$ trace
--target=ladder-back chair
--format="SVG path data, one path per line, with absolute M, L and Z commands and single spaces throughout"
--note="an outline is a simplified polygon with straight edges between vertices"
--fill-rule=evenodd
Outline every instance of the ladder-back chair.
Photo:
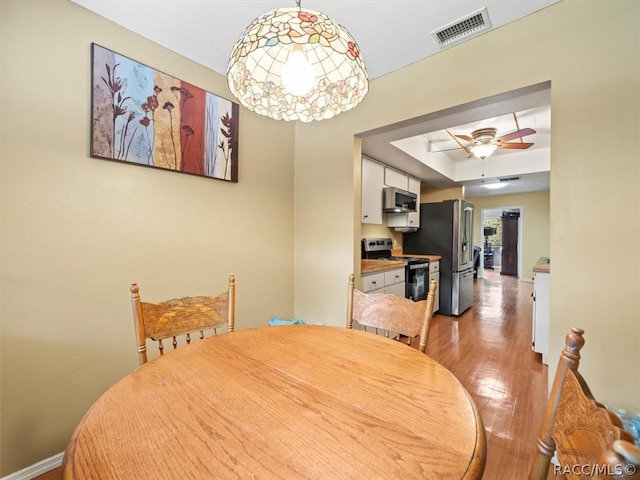
M 537 454 L 529 474 L 529 480 L 546 480 L 549 473 L 550 462 L 555 450 L 559 465 L 554 465 L 553 478 L 582 479 L 587 477 L 599 479 L 612 478 L 640 478 L 640 449 L 632 443 L 633 439 L 630 433 L 623 429 L 618 417 L 594 399 L 585 381 L 578 371 L 580 351 L 584 344 L 583 330 L 574 328 L 566 337 L 566 344 L 560 357 L 537 445 Z
M 187 344 L 191 343 L 191 333 L 198 333 L 200 339 L 204 338 L 206 331 L 212 330 L 212 334 L 216 335 L 219 328 L 226 324 L 228 332 L 233 332 L 235 325 L 235 276 L 230 274 L 228 284 L 228 291 L 215 296 L 206 296 L 186 297 L 167 300 L 160 303 L 141 302 L 138 284 L 133 283 L 130 288 L 139 363 L 141 365 L 147 362 L 146 338 L 157 342 L 161 356 L 164 349 L 163 341 L 171 337 L 174 350 L 178 345 L 177 337 L 184 336 Z
M 352 329 L 354 320 L 361 325 L 366 332 L 372 330 L 376 333 L 380 332 L 389 337 L 391 333 L 407 337 L 407 343 L 410 344 L 412 339 L 420 335 L 419 350 L 425 353 L 430 324 L 433 314 L 437 284 L 435 280 L 430 282 L 427 299 L 418 302 L 391 294 L 378 293 L 368 294 L 354 288 L 355 277 L 352 273 L 349 278 L 347 318 L 347 328 Z

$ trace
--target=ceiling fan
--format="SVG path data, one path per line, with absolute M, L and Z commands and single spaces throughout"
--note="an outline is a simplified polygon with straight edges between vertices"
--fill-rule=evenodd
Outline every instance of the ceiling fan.
M 458 141 L 459 144 L 468 152 L 478 158 L 483 159 L 489 156 L 497 149 L 525 149 L 530 148 L 534 143 L 519 142 L 509 142 L 536 133 L 536 131 L 530 128 L 525 128 L 496 138 L 497 128 L 480 128 L 471 132 L 471 136 L 465 135 L 454 135 L 458 138 L 470 143 L 470 145 L 463 145 Z

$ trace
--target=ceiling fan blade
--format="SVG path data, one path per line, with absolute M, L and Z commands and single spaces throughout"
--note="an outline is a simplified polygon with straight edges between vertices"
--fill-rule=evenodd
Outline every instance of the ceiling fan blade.
M 529 135 L 535 134 L 537 132 L 530 128 L 526 128 L 501 136 L 494 141 L 501 142 L 505 142 L 523 137 Z
M 529 148 L 534 144 L 532 143 L 499 143 L 497 146 L 502 149 L 525 149 Z
M 458 138 L 454 135 L 447 129 L 445 129 L 445 130 L 450 137 L 467 153 L 470 153 L 470 150 L 458 140 Z
M 465 141 L 473 143 L 474 141 L 474 139 L 466 135 L 455 135 L 455 137 L 465 140 Z

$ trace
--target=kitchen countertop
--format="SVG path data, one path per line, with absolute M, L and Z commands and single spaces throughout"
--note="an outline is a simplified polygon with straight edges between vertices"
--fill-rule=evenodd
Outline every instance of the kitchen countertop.
M 548 257 L 540 257 L 538 261 L 533 268 L 533 272 L 540 273 L 550 273 L 550 258 Z
M 405 262 L 401 261 L 372 259 L 361 259 L 361 274 L 363 275 L 371 273 L 375 273 L 392 270 L 399 268 L 404 268 Z M 422 258 L 429 259 L 430 263 L 441 260 L 441 256 L 437 255 L 413 255 L 411 254 L 403 255 L 400 250 L 402 249 L 394 249 L 392 253 L 395 257 L 418 258 Z
M 401 261 L 386 260 L 368 259 L 361 259 L 361 274 L 375 273 L 392 270 L 405 267 L 405 262 Z

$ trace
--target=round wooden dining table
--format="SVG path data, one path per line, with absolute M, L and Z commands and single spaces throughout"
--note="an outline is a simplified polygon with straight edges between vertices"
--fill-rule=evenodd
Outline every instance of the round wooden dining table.
M 76 480 L 177 479 L 385 479 L 478 479 L 483 473 L 487 440 L 482 422 L 472 399 L 451 372 L 428 356 L 400 342 L 357 330 L 328 326 L 294 325 L 241 330 L 216 336 L 180 348 L 148 362 L 115 384 L 90 408 L 73 433 L 63 461 L 63 478 Z

